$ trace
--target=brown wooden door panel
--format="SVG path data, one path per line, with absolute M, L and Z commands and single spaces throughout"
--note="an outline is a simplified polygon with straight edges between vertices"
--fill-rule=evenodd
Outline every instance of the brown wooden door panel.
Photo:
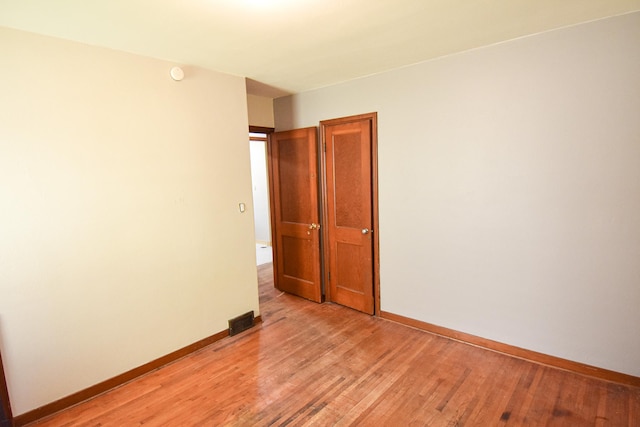
M 327 226 L 326 234 L 328 242 L 327 249 L 329 289 L 328 296 L 331 301 L 371 314 L 374 313 L 373 251 L 374 247 L 372 237 L 373 230 L 372 143 L 372 117 L 360 117 L 331 120 L 321 122 L 323 139 L 325 146 L 325 170 Z
M 269 148 L 273 220 L 274 270 L 275 286 L 279 289 L 320 303 L 322 298 L 320 268 L 320 240 L 319 229 L 313 225 L 319 224 L 318 182 L 317 131 L 315 127 L 270 134 Z

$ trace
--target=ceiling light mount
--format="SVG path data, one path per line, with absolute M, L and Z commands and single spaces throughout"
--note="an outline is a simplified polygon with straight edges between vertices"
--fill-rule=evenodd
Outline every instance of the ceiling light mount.
M 181 67 L 175 66 L 171 68 L 170 73 L 171 78 L 176 81 L 181 81 L 184 77 L 184 72 Z

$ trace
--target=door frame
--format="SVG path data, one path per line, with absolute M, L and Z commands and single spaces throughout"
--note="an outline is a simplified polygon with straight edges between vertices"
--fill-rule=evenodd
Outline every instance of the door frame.
M 13 425 L 13 419 L 9 397 L 7 384 L 2 361 L 2 357 L 0 353 L 0 403 L 2 410 L 4 414 L 4 418 L 0 418 L 0 425 L 1 427 Z
M 270 191 L 272 190 L 270 184 L 269 157 L 269 135 L 274 132 L 274 128 L 270 127 L 257 126 L 249 125 L 249 143 L 261 142 L 264 144 L 265 172 L 266 185 L 269 219 L 268 225 L 269 229 L 269 241 L 262 241 L 256 240 L 256 243 L 262 243 L 269 246 L 273 245 L 272 241 L 273 239 L 272 233 L 271 210 L 271 196 Z M 252 133 L 262 134 L 266 135 L 263 137 L 251 136 Z M 253 164 L 252 166 L 252 176 L 253 174 Z
M 350 123 L 369 119 L 371 126 L 371 180 L 372 214 L 372 265 L 374 312 L 374 316 L 380 317 L 380 286 L 379 239 L 378 192 L 377 119 L 377 112 L 362 114 L 327 120 L 320 121 L 320 158 L 321 190 L 322 224 L 327 224 L 328 214 L 327 208 L 328 202 L 326 159 L 326 134 L 325 130 L 327 126 Z M 323 287 L 326 293 L 325 300 L 331 302 L 330 287 L 325 282 L 326 273 L 329 269 L 329 245 L 325 242 L 329 242 L 328 227 L 322 226 L 321 252 Z

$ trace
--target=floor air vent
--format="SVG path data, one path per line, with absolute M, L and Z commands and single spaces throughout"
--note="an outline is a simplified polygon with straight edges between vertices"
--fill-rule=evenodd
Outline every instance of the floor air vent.
M 244 331 L 250 328 L 254 325 L 254 311 L 249 312 L 244 314 L 230 320 L 229 321 L 229 335 L 232 336 Z

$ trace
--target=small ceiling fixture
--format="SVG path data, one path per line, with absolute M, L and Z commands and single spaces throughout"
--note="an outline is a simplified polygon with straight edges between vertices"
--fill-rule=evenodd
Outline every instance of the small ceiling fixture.
M 180 67 L 176 66 L 175 66 L 171 68 L 170 73 L 172 79 L 176 81 L 181 81 L 184 77 L 184 72 Z

